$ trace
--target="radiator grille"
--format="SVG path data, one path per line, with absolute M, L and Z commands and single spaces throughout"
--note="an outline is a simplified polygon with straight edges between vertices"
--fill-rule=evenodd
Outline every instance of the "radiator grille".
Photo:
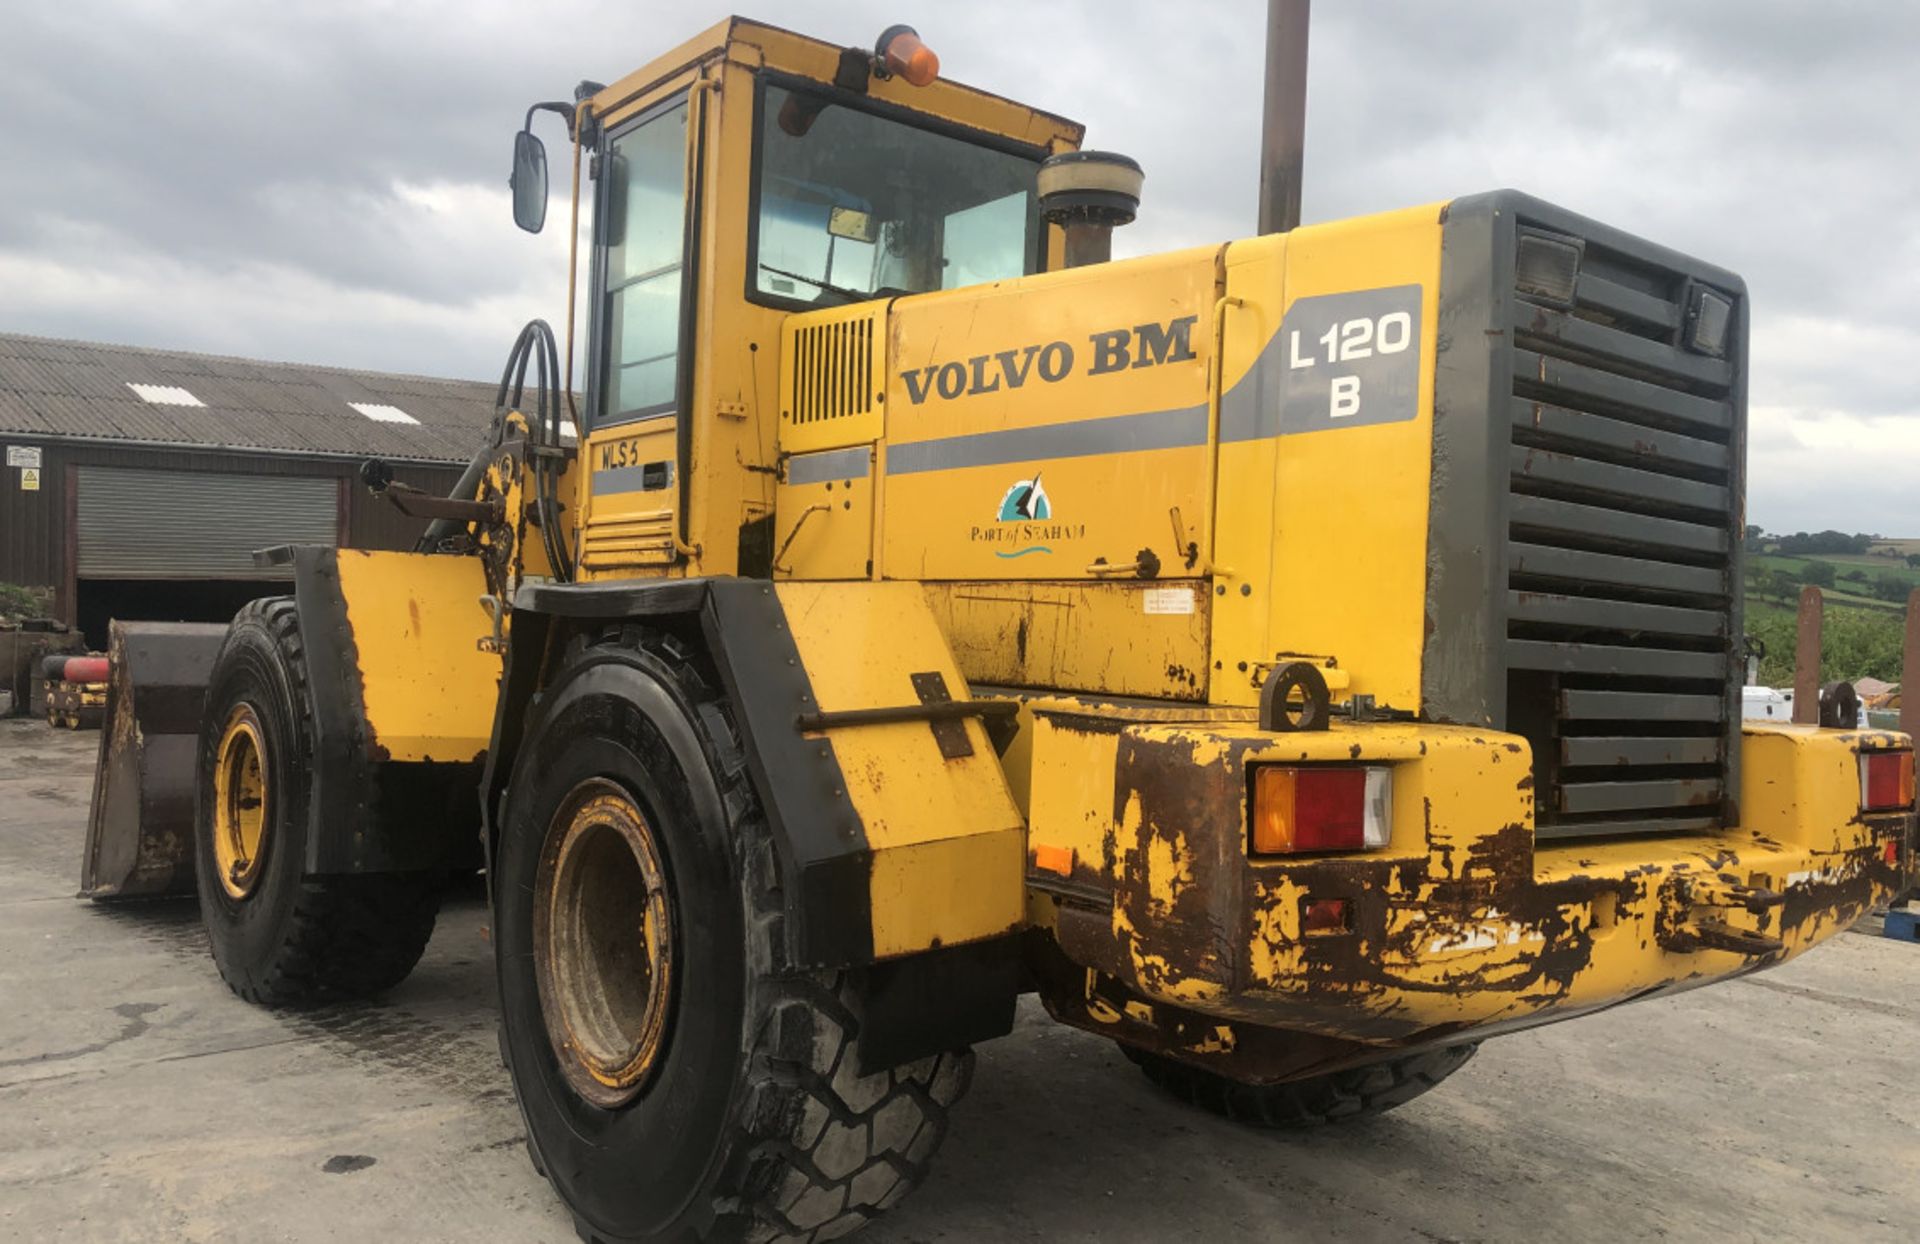
M 874 320 L 866 319 L 808 325 L 795 330 L 792 341 L 794 355 L 789 406 L 791 422 L 802 426 L 868 414 L 875 396 L 871 377 L 874 370 Z
M 1544 839 L 1713 830 L 1730 811 L 1738 729 L 1738 565 L 1744 315 L 1735 314 L 1725 358 L 1690 352 L 1681 345 L 1693 277 L 1662 260 L 1586 240 L 1572 305 L 1553 305 L 1515 287 L 1502 302 L 1510 309 L 1511 391 L 1500 417 L 1508 421 L 1504 642 L 1507 729 L 1527 736 L 1534 748 L 1538 836 Z

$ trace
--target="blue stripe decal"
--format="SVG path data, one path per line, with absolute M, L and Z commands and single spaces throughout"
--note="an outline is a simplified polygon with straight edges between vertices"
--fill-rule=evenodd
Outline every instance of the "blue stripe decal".
M 889 475 L 1093 456 L 1203 445 L 1206 440 L 1207 406 L 1199 406 L 965 435 L 908 443 L 889 443 L 887 451 L 887 470 Z

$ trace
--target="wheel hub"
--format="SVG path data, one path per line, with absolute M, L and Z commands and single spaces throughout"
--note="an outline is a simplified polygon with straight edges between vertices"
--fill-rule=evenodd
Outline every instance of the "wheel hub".
M 224 890 L 232 899 L 245 899 L 252 891 L 260 874 L 260 863 L 265 845 L 269 795 L 264 730 L 251 704 L 237 704 L 230 714 L 219 745 L 214 780 L 212 836 L 217 875 Z
M 647 818 L 623 786 L 597 777 L 580 784 L 563 800 L 549 826 L 536 875 L 533 920 L 533 957 L 544 1022 L 561 1071 L 582 1098 L 605 1109 L 620 1106 L 637 1095 L 655 1066 L 662 1047 L 672 990 L 674 919 L 659 848 Z

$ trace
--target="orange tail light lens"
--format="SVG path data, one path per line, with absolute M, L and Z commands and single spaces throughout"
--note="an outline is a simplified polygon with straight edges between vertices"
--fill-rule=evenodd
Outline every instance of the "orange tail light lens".
M 926 87 L 938 77 L 939 58 L 911 29 L 902 29 L 886 42 L 881 59 L 888 73 L 898 75 L 916 87 Z
M 1254 771 L 1252 843 L 1254 854 L 1272 855 L 1381 849 L 1390 843 L 1391 777 L 1386 767 L 1304 767 L 1262 766 Z
M 1911 750 L 1865 752 L 1859 757 L 1861 782 L 1861 806 L 1864 811 L 1872 812 L 1902 810 L 1912 807 L 1915 799 L 1915 780 L 1914 757 Z

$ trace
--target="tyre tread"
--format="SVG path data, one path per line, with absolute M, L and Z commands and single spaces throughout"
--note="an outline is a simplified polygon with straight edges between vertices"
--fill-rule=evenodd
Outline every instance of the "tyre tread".
M 825 1241 L 853 1233 L 902 1199 L 926 1174 L 928 1161 L 947 1131 L 949 1112 L 970 1084 L 973 1053 L 962 1049 L 898 1067 L 869 1072 L 858 1066 L 859 1000 L 849 973 L 800 969 L 787 961 L 783 897 L 772 831 L 759 804 L 732 709 L 695 651 L 663 632 L 628 623 L 576 644 L 575 659 L 593 659 L 594 649 L 615 647 L 641 656 L 655 673 L 670 679 L 707 745 L 709 764 L 732 823 L 726 828 L 745 877 L 747 952 L 757 983 L 758 1011 L 747 1019 L 751 1036 L 746 1088 L 732 1121 L 734 1162 L 712 1189 L 709 1220 L 695 1234 L 702 1239 Z M 828 1175 L 820 1162 L 825 1146 L 844 1142 L 851 1131 L 865 1136 L 863 1151 L 837 1175 Z M 891 1109 L 912 1112 L 912 1127 L 887 1129 L 900 1144 L 886 1143 L 874 1121 Z M 616 1244 L 576 1217 L 580 1237 L 595 1244 Z
M 440 898 L 439 878 L 423 874 L 365 874 L 306 878 L 300 884 L 286 931 L 272 958 L 256 972 L 233 975 L 222 962 L 219 969 L 230 990 L 247 1001 L 267 1007 L 299 1006 L 376 994 L 399 984 L 412 970 L 424 952 L 436 922 Z M 256 621 L 274 644 L 289 680 L 296 711 L 302 714 L 305 737 L 313 736 L 304 644 L 295 601 L 290 596 L 252 600 L 239 611 L 234 625 Z
M 1249 1085 L 1156 1053 L 1122 1046 L 1123 1053 L 1157 1086 L 1193 1106 L 1243 1124 L 1268 1129 L 1301 1129 L 1373 1118 L 1421 1096 L 1466 1064 L 1478 1049 L 1475 1043 L 1419 1051 L 1390 1060 L 1276 1085 Z

